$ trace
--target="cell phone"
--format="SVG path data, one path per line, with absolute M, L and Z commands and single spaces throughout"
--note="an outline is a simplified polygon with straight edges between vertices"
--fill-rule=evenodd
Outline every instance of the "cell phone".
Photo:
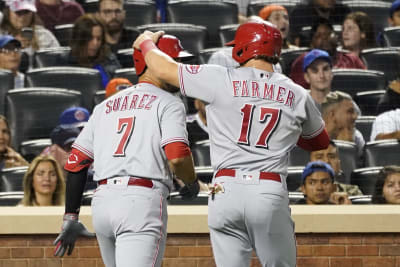
M 28 40 L 32 40 L 33 36 L 33 29 L 30 27 L 25 27 L 21 29 L 21 33 L 22 37 Z

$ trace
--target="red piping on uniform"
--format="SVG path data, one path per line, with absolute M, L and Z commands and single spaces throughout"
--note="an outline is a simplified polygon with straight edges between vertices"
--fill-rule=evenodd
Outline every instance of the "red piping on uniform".
M 158 257 L 160 243 L 163 236 L 162 229 L 163 229 L 162 212 L 162 208 L 163 204 L 162 206 L 163 198 L 161 194 L 160 205 L 160 216 L 159 218 L 161 222 L 160 235 L 160 237 L 157 243 L 157 246 L 153 261 L 152 267 L 154 267 L 157 261 L 157 255 Z
M 147 81 L 139 81 L 138 84 L 142 83 L 146 83 L 148 84 L 155 85 L 151 82 Z

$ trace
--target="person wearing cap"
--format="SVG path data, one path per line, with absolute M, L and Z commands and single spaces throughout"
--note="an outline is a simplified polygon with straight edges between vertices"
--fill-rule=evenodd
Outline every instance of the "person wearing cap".
M 11 71 L 14 76 L 14 88 L 24 88 L 24 74 L 19 71 L 21 60 L 21 43 L 11 35 L 4 35 L 0 37 L 0 69 L 5 69 Z
M 37 11 L 34 0 L 10 0 L 6 2 L 6 6 L 4 10 L 4 18 L 0 27 L 0 34 L 8 34 L 13 36 L 20 41 L 24 52 L 25 52 L 32 57 L 34 52 L 40 49 L 54 47 L 59 47 L 59 43 L 55 36 L 50 31 L 37 23 L 38 19 L 36 15 Z
M 351 202 L 346 194 L 341 193 L 339 194 L 335 193 L 336 189 L 336 185 L 334 183 L 334 179 L 335 175 L 332 167 L 328 164 L 322 161 L 315 161 L 307 164 L 302 174 L 302 184 L 301 189 L 303 193 L 305 198 L 297 202 L 296 204 L 307 204 L 311 205 L 326 204 L 351 204 Z
M 390 15 L 389 19 L 388 17 L 388 22 L 390 26 L 394 27 L 396 26 L 400 26 L 400 0 L 397 0 L 393 2 L 389 11 Z
M 122 90 L 123 90 L 132 86 L 132 84 L 128 79 L 124 78 L 113 78 L 107 85 L 105 91 L 105 98 L 107 98 L 117 93 Z
M 333 77 L 332 68 L 332 62 L 331 58 L 327 52 L 319 49 L 313 49 L 304 56 L 303 66 L 304 78 L 310 85 L 310 93 L 315 102 L 319 105 L 326 100 L 326 95 L 331 91 L 331 85 Z
M 266 6 L 260 10 L 258 15 L 263 19 L 270 22 L 275 25 L 277 26 L 277 27 L 281 32 L 283 40 L 283 44 L 282 48 L 285 49 L 293 49 L 298 47 L 291 44 L 289 43 L 288 37 L 290 24 L 289 23 L 289 16 L 287 11 L 286 8 L 280 5 L 271 4 Z

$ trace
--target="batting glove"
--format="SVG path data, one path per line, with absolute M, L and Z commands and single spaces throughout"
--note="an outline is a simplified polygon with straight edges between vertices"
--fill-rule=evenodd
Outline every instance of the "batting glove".
M 56 247 L 54 251 L 54 256 L 58 256 L 63 257 L 66 251 L 68 250 L 67 255 L 71 255 L 72 251 L 73 251 L 76 239 L 80 236 L 95 237 L 95 234 L 88 231 L 84 225 L 78 220 L 78 214 L 72 213 L 66 213 L 63 217 L 63 223 L 62 228 L 60 233 L 53 243 Z
M 182 199 L 192 199 L 196 198 L 200 190 L 200 186 L 198 180 L 196 179 L 193 183 L 187 184 L 184 186 L 179 190 L 179 194 L 181 195 Z

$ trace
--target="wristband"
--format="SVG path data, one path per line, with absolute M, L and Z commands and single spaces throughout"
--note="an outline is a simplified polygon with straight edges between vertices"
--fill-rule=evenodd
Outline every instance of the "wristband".
M 157 49 L 156 45 L 154 44 L 152 40 L 149 39 L 144 41 L 140 44 L 140 48 L 142 52 L 143 57 L 145 57 L 146 53 L 153 49 Z

